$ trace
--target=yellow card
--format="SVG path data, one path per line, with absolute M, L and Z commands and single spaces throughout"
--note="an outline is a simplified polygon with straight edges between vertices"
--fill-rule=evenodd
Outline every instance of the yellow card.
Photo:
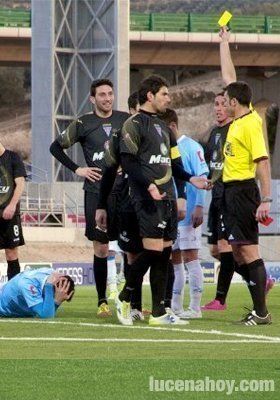
M 218 22 L 218 23 L 222 28 L 222 26 L 226 26 L 232 17 L 232 15 L 229 11 L 225 11 L 220 18 Z

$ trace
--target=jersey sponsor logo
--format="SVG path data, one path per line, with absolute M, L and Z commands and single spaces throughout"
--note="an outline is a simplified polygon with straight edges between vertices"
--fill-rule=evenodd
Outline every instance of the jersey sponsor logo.
M 165 157 L 160 154 L 158 155 L 153 155 L 150 157 L 149 164 L 162 164 L 171 165 L 171 161 L 170 157 Z
M 112 128 L 111 124 L 104 124 L 102 125 L 104 132 L 105 130 L 106 135 L 109 136 L 110 136 Z
M 157 132 L 161 137 L 162 135 L 162 130 L 160 125 L 156 124 L 154 124 L 154 126 Z
M 99 160 L 99 161 L 103 159 L 104 155 L 104 151 L 100 152 L 96 152 L 93 154 L 92 161 L 96 161 Z
M 0 186 L 0 194 L 8 193 L 10 189 L 10 186 Z
M 223 168 L 223 162 L 220 162 L 210 161 L 210 169 L 215 170 L 222 170 Z

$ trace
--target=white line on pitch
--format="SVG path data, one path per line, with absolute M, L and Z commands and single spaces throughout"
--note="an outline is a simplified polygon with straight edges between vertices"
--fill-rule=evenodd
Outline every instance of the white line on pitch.
M 158 330 L 162 331 L 171 332 L 206 334 L 225 336 L 230 336 L 244 338 L 261 340 L 277 342 L 280 342 L 280 337 L 275 336 L 257 335 L 238 333 L 234 332 L 232 333 L 215 330 L 205 330 L 182 328 L 177 328 L 173 327 L 171 328 L 161 327 L 139 326 L 128 326 L 113 324 L 101 324 L 80 322 L 60 321 L 48 321 L 24 319 L 0 319 L 0 323 L 16 323 L 39 324 L 61 325 L 80 326 L 98 328 L 108 328 L 119 329 L 148 330 L 153 331 Z M 250 326 L 249 329 L 253 329 Z
M 26 341 L 49 342 L 57 341 L 74 342 L 109 342 L 132 343 L 138 342 L 143 343 L 190 343 L 215 343 L 219 344 L 230 343 L 269 343 L 274 344 L 278 342 L 274 341 L 268 342 L 264 340 L 252 340 L 248 339 L 238 340 L 225 340 L 203 339 L 136 339 L 114 338 L 76 338 L 54 337 L 0 337 L 0 341 Z

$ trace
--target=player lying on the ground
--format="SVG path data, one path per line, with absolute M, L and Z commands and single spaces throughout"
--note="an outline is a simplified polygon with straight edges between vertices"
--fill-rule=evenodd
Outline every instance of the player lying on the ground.
M 54 317 L 59 306 L 65 301 L 70 301 L 74 295 L 75 285 L 71 277 L 67 275 L 62 275 L 50 268 L 41 268 L 33 270 L 29 270 L 22 272 L 3 285 L 0 291 L 0 317 L 29 317 L 50 318 Z

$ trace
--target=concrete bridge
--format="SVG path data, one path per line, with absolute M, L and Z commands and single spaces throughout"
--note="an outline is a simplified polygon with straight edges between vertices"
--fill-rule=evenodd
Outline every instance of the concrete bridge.
M 130 65 L 135 66 L 218 66 L 220 65 L 219 56 L 219 39 L 217 33 L 187 32 L 162 32 L 140 31 L 130 31 Z M 276 67 L 280 67 L 280 34 L 237 33 L 231 35 L 231 41 L 233 44 L 233 49 L 232 53 L 235 66 Z M 0 28 L 0 65 L 28 65 L 31 61 L 31 28 Z

